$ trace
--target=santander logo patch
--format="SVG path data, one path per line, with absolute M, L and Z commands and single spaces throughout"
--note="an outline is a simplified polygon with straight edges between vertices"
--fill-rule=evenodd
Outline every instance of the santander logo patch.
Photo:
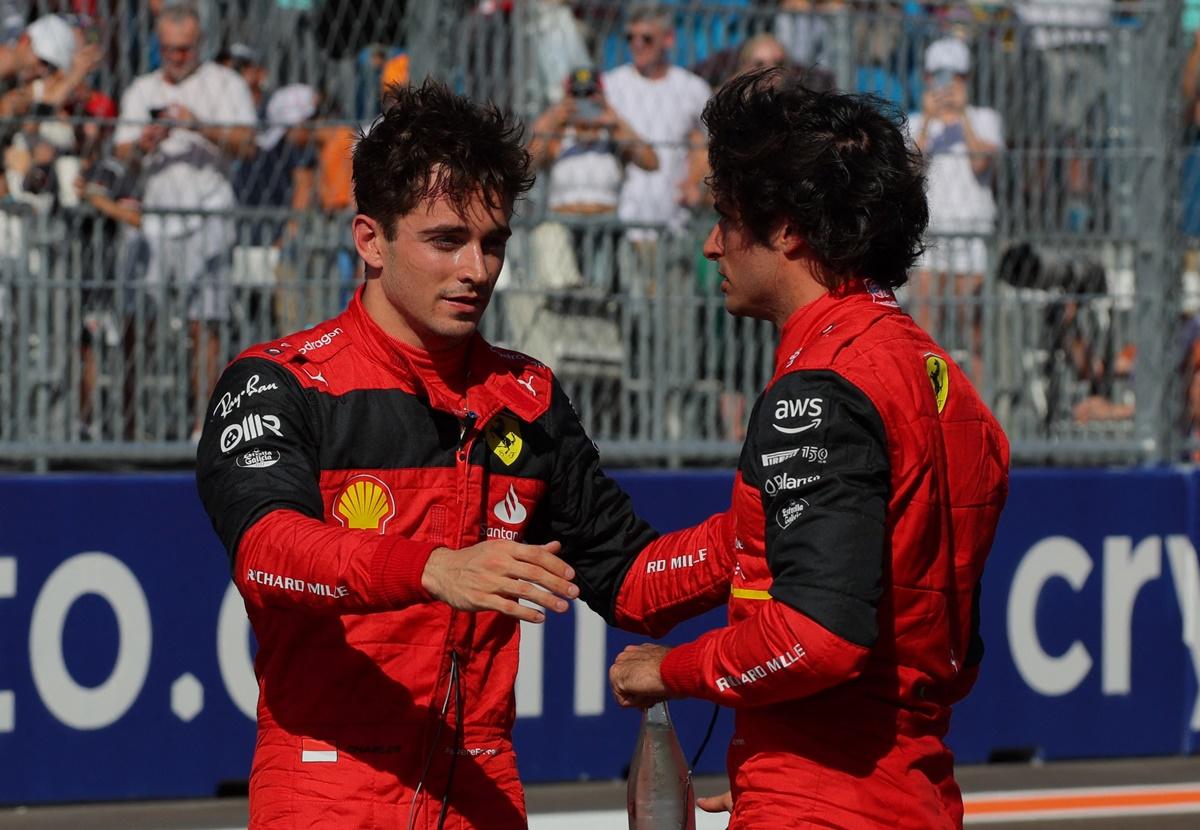
M 525 507 L 520 501 L 513 485 L 510 484 L 505 497 L 493 507 L 493 514 L 501 521 L 510 525 L 520 525 L 527 519 L 527 511 Z

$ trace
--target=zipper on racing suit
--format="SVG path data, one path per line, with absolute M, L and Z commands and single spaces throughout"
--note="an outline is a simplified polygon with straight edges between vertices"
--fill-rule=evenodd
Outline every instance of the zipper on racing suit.
M 460 522 L 454 543 L 459 550 L 468 542 L 467 533 L 477 519 L 469 510 L 468 502 L 472 478 L 470 459 L 481 425 L 487 421 L 471 408 L 453 412 L 460 422 L 460 438 L 455 451 L 456 478 L 459 483 L 458 497 Z M 464 694 L 464 672 L 471 643 L 459 643 L 464 636 L 469 637 L 473 629 L 473 615 L 465 614 L 451 607 L 447 624 L 445 641 L 439 662 L 433 700 L 438 700 L 447 692 L 441 683 L 457 682 L 458 690 L 448 690 L 454 693 L 457 702 Z M 446 726 L 438 709 L 435 705 L 431 708 L 432 718 L 427 732 L 432 743 L 429 750 L 434 759 L 438 757 Z M 436 827 L 441 807 L 435 802 L 432 810 L 426 812 L 423 804 L 416 807 L 425 815 L 422 824 L 426 827 Z M 453 710 L 455 721 L 452 743 L 463 733 L 464 707 L 456 705 Z M 486 501 L 486 476 L 480 483 L 484 491 L 480 497 Z M 427 787 L 421 795 L 422 801 L 429 803 L 429 791 Z M 457 663 L 456 678 L 452 678 L 451 667 L 452 660 Z M 453 745 L 451 751 L 457 753 L 460 747 Z M 481 539 L 469 541 L 474 544 L 486 537 L 481 533 Z M 452 784 L 448 779 L 443 790 Z

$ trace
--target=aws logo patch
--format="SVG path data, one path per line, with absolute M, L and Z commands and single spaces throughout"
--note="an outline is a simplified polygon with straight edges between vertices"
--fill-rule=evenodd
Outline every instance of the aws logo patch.
M 345 527 L 351 529 L 378 530 L 381 535 L 384 531 L 387 523 L 395 514 L 395 500 L 389 488 L 383 481 L 368 475 L 361 475 L 350 479 L 335 501 L 333 512 L 336 519 Z

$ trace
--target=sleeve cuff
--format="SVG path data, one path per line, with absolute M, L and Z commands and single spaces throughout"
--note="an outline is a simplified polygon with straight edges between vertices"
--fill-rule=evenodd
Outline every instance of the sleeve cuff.
M 700 662 L 703 648 L 701 642 L 697 641 L 670 649 L 660 666 L 660 675 L 664 684 L 672 695 L 680 697 L 700 697 L 703 685 Z
M 439 546 L 432 543 L 415 542 L 402 538 L 388 540 L 375 554 L 371 564 L 372 580 L 376 601 L 386 608 L 397 608 L 416 603 L 429 601 L 434 598 L 422 587 L 422 575 L 431 552 Z

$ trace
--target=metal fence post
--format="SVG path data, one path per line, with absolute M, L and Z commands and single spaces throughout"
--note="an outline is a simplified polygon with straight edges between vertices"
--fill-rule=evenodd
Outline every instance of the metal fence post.
M 542 103 L 532 88 L 534 81 L 531 75 L 530 46 L 530 23 L 529 4 L 535 0 L 516 0 L 513 6 L 512 19 L 512 42 L 513 76 L 511 110 L 529 122 L 536 117 L 538 108 Z
M 406 10 L 405 28 L 409 36 L 407 47 L 409 55 L 410 77 L 417 85 L 429 75 L 440 75 L 445 68 L 439 65 L 439 27 L 440 3 L 408 3 Z
M 1134 262 L 1137 298 L 1134 325 L 1137 347 L 1137 366 L 1134 383 L 1136 405 L 1134 427 L 1144 463 L 1162 463 L 1174 460 L 1183 437 L 1180 433 L 1182 402 L 1180 393 L 1181 369 L 1178 317 L 1180 313 L 1181 238 L 1178 219 L 1179 186 L 1178 95 L 1181 60 L 1181 1 L 1165 0 L 1160 4 L 1148 5 L 1137 47 L 1140 58 L 1135 65 L 1142 76 L 1135 89 L 1162 91 L 1161 95 L 1137 94 L 1134 105 L 1140 116 L 1135 119 L 1134 151 L 1135 257 Z

